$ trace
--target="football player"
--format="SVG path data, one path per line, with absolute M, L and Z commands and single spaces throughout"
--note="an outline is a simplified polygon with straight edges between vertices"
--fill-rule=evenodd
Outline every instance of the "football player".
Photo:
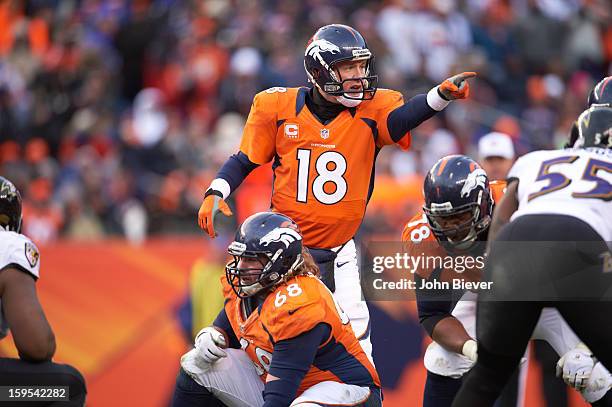
M 211 327 L 203 328 L 195 339 L 195 348 L 183 356 L 174 396 L 173 406 L 217 405 L 221 402 L 228 406 L 289 406 L 352 405 L 381 406 L 380 382 L 376 371 L 358 342 L 346 316 L 335 301 L 330 291 L 317 276 L 318 268 L 304 246 L 298 226 L 289 217 L 273 212 L 262 212 L 251 216 L 241 225 L 228 249 L 234 260 L 226 265 L 226 275 L 222 279 L 226 303 Z
M 4 177 L 0 177 L 0 339 L 6 337 L 10 329 L 20 359 L 0 358 L 0 386 L 68 386 L 68 399 L 60 404 L 68 406 L 81 406 L 85 404 L 86 392 L 85 381 L 81 374 L 72 366 L 51 362 L 56 349 L 55 337 L 37 297 L 36 288 L 40 267 L 40 255 L 37 247 L 29 238 L 20 233 L 22 217 L 22 206 L 20 193 L 12 183 Z M 56 405 L 57 401 L 50 401 L 39 405 Z
M 515 157 L 514 145 L 510 136 L 504 133 L 496 132 L 490 132 L 479 139 L 478 144 L 478 160 L 482 168 L 487 174 L 489 179 L 494 180 L 505 180 L 508 173 L 513 164 Z
M 580 391 L 583 391 L 588 384 L 596 382 L 601 375 L 607 375 L 607 370 L 599 363 L 595 364 L 595 368 L 592 371 L 584 367 L 592 365 L 591 353 L 585 345 L 581 345 L 560 359 L 557 365 L 557 376 L 562 377 L 565 382 Z M 596 84 L 588 95 L 587 102 L 587 107 L 598 105 L 612 107 L 612 77 L 609 76 L 604 78 Z M 570 133 L 569 141 L 565 144 L 564 148 L 572 148 L 579 136 L 579 129 L 578 122 L 574 121 Z M 599 399 L 597 397 L 592 400 L 587 397 L 587 401 L 595 401 Z M 605 396 L 612 398 L 612 395 Z M 611 400 L 608 405 L 612 405 Z M 593 372 L 593 378 L 590 377 Z
M 612 186 L 609 181 L 612 170 L 612 107 L 594 105 L 580 115 L 577 121 L 578 136 L 571 149 L 532 152 L 520 158 L 510 171 L 507 191 L 495 213 L 490 232 L 492 242 L 485 271 L 487 280 L 493 282 L 495 288 L 480 294 L 477 309 L 478 360 L 457 396 L 452 406 L 491 406 L 509 376 L 518 363 L 543 307 L 553 305 L 603 365 L 612 367 L 612 326 L 609 319 L 612 312 L 612 279 L 611 254 L 608 242 L 612 241 Z M 590 368 L 596 362 L 588 352 L 590 361 L 584 368 Z M 589 379 L 587 386 L 603 387 Z M 607 396 L 592 405 L 608 403 Z
M 587 101 L 588 107 L 595 105 L 601 105 L 609 107 L 612 107 L 612 76 L 607 76 L 596 84 L 589 94 Z M 571 129 L 569 142 L 563 147 L 568 148 L 573 146 L 578 137 L 578 127 L 577 122 L 574 122 Z
M 483 256 L 495 203 L 500 201 L 506 186 L 504 181 L 489 181 L 486 173 L 476 162 L 465 156 L 456 155 L 443 158 L 434 165 L 425 178 L 424 187 L 425 204 L 422 212 L 413 217 L 404 229 L 402 238 L 406 252 L 411 256 L 431 259 L 462 256 L 469 256 L 474 259 Z M 476 293 L 464 290 L 421 289 L 423 279 L 430 281 L 451 281 L 455 278 L 480 282 L 481 274 L 478 262 L 473 262 L 474 266 L 459 273 L 450 268 L 444 269 L 432 263 L 423 263 L 415 274 L 418 312 L 421 324 L 434 341 L 428 346 L 424 358 L 427 375 L 423 406 L 428 407 L 449 407 L 462 382 L 462 377 L 474 366 L 478 353 L 478 338 L 476 334 Z M 547 308 L 542 314 L 532 338 L 546 340 L 561 357 L 578 346 L 579 340 L 555 310 Z M 608 384 L 612 384 L 612 379 L 605 377 Z M 514 398 L 510 391 L 506 398 Z
M 466 72 L 451 77 L 425 94 L 418 95 L 405 102 L 401 93 L 392 90 L 379 89 L 373 55 L 361 34 L 350 26 L 334 24 L 319 28 L 307 44 L 304 57 L 304 66 L 312 87 L 287 88 L 275 87 L 255 95 L 243 134 L 239 152 L 228 159 L 208 188 L 198 214 L 199 226 L 211 236 L 215 237 L 214 218 L 218 211 L 229 216 L 231 212 L 225 201 L 253 169 L 273 160 L 274 184 L 270 208 L 293 218 L 303 231 L 304 243 L 311 251 L 321 270 L 323 280 L 349 315 L 353 327 L 367 353 L 371 355 L 369 336 L 369 313 L 361 294 L 354 236 L 362 221 L 374 184 L 374 168 L 376 157 L 383 146 L 395 144 L 406 150 L 410 144 L 410 130 L 446 107 L 452 100 L 466 98 L 470 92 L 467 80 L 477 74 Z

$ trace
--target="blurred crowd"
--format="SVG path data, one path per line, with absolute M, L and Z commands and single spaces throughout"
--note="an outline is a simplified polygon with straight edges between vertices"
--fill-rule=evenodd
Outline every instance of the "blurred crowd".
M 612 12 L 609 0 L 296 0 L 0 0 L 0 174 L 14 181 L 24 195 L 24 232 L 41 244 L 61 237 L 85 239 L 122 235 L 137 243 L 153 233 L 197 233 L 196 216 L 205 188 L 228 156 L 236 151 L 254 93 L 272 86 L 306 86 L 302 61 L 305 44 L 318 27 L 332 23 L 350 24 L 363 34 L 374 53 L 381 86 L 402 91 L 407 99 L 428 89 L 450 75 L 462 71 L 477 71 L 469 102 L 457 102 L 413 132 L 412 150 L 406 153 L 394 148 L 384 149 L 377 162 L 377 187 L 365 225 L 368 232 L 394 232 L 418 204 L 422 175 L 441 156 L 453 153 L 474 154 L 479 138 L 492 130 L 511 135 L 517 153 L 563 145 L 572 121 L 585 107 L 586 97 L 595 82 L 612 72 Z M 258 194 L 241 194 L 241 200 Z

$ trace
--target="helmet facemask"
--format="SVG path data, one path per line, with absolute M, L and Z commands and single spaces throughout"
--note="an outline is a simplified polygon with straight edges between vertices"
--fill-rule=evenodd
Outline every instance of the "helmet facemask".
M 314 70 L 314 75 L 307 70 L 308 78 L 320 91 L 336 98 L 337 102 L 347 107 L 354 107 L 360 104 L 364 100 L 369 100 L 373 98 L 377 89 L 378 83 L 378 79 L 377 75 L 370 75 L 373 57 L 371 56 L 367 58 L 357 58 L 337 61 L 329 67 L 323 75 L 319 74 L 316 78 L 318 71 Z M 336 65 L 346 61 L 361 61 L 367 59 L 365 71 L 365 75 L 353 78 L 348 78 L 342 79 Z M 345 90 L 345 83 L 354 86 L 357 82 L 361 85 L 358 90 Z
M 476 241 L 480 233 L 488 229 L 491 221 L 491 217 L 487 208 L 491 203 L 488 196 L 483 197 L 483 191 L 479 191 L 478 202 L 468 204 L 453 208 L 445 204 L 438 205 L 434 203 L 431 204 L 431 208 L 425 207 L 423 208 L 432 230 L 438 241 L 448 244 L 451 248 L 459 250 L 469 250 Z M 452 222 L 453 219 L 460 219 L 460 222 Z
M 283 250 L 278 250 L 273 253 L 262 251 L 246 251 L 246 246 L 242 243 L 234 241 L 228 248 L 228 252 L 233 256 L 233 260 L 226 265 L 226 276 L 227 280 L 232 287 L 237 296 L 244 298 L 250 297 L 281 282 L 285 276 L 289 275 L 303 263 L 303 259 L 301 255 L 290 265 L 285 265 L 282 258 Z M 240 262 L 243 258 L 252 260 L 250 263 L 259 265 L 252 267 L 240 267 Z

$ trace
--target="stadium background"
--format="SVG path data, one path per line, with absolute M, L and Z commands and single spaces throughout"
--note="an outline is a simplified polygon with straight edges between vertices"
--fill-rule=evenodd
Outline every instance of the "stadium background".
M 612 11 L 607 0 L 413 0 L 381 1 L 322 0 L 292 1 L 180 0 L 0 0 L 0 174 L 14 181 L 24 196 L 24 232 L 38 244 L 43 255 L 39 295 L 59 341 L 56 360 L 74 364 L 88 380 L 90 406 L 167 406 L 181 354 L 187 349 L 192 322 L 207 323 L 219 307 L 217 279 L 234 226 L 252 212 L 269 206 L 270 168 L 257 169 L 230 200 L 237 216 L 225 222 L 219 238 L 210 242 L 197 228 L 196 215 L 204 190 L 225 158 L 235 152 L 254 93 L 269 87 L 306 85 L 302 59 L 305 43 L 319 25 L 341 22 L 352 25 L 364 35 L 375 55 L 382 86 L 400 90 L 408 97 L 427 90 L 452 73 L 468 70 L 478 71 L 470 100 L 456 103 L 414 131 L 411 152 L 390 148 L 378 155 L 376 188 L 359 235 L 361 240 L 399 238 L 400 227 L 420 205 L 422 175 L 440 156 L 459 152 L 474 155 L 477 139 L 492 129 L 512 136 L 518 153 L 563 145 L 572 121 L 585 107 L 586 95 L 596 81 L 612 72 Z M 421 356 L 427 343 L 415 317 L 415 303 L 383 302 L 372 304 L 375 356 L 385 387 L 385 406 L 419 406 L 425 377 Z M 533 363 L 528 376 L 527 406 L 543 406 L 539 364 Z M 15 356 L 11 340 L 0 341 L 0 353 Z M 575 392 L 569 390 L 572 406 L 582 405 Z M 185 311 L 194 304 L 194 315 Z

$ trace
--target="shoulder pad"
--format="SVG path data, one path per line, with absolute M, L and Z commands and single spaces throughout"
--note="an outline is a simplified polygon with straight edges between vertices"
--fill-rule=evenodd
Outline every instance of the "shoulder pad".
M 365 108 L 376 110 L 382 109 L 386 109 L 392 106 L 399 105 L 403 104 L 403 96 L 400 92 L 393 90 L 387 89 L 383 89 L 379 88 L 374 96 L 375 97 L 368 102 L 363 104 Z
M 495 180 L 490 183 L 490 188 L 492 197 L 495 204 L 499 203 L 499 202 L 505 193 L 507 185 L 507 182 L 502 180 Z
M 421 211 L 412 218 L 405 226 L 402 233 L 402 240 L 406 248 L 406 244 L 418 244 L 422 242 L 437 242 L 437 240 L 431 229 L 428 221 L 424 213 Z
M 260 315 L 261 321 L 272 337 L 275 342 L 295 337 L 313 328 L 319 323 L 325 321 L 327 315 L 326 302 L 321 298 L 325 287 L 318 278 L 311 276 L 299 276 L 289 280 L 287 283 L 277 286 L 275 290 L 270 293 L 263 306 Z
M 254 99 L 254 104 L 258 113 L 268 117 L 275 117 L 278 119 L 285 119 L 296 116 L 296 98 L 300 88 L 272 87 L 258 93 Z

